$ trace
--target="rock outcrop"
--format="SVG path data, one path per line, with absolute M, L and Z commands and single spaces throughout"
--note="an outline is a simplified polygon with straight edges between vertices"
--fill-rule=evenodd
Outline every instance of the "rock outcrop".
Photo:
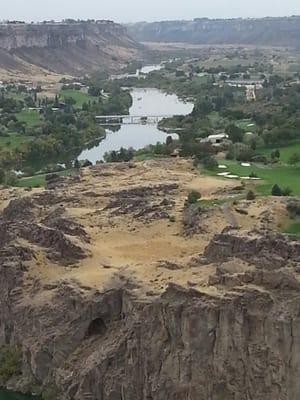
M 299 36 L 300 30 L 300 16 L 293 17 L 250 19 L 219 19 L 197 18 L 191 21 L 165 21 L 149 23 L 145 22 L 130 24 L 127 27 L 132 37 L 141 42 L 171 42 L 175 43 L 182 42 L 201 44 L 220 44 L 263 45 L 293 47 L 299 48 L 300 44 Z
M 183 221 L 177 215 L 182 215 L 189 186 L 185 187 L 180 180 L 185 172 L 183 162 L 177 171 L 170 166 L 165 175 L 171 180 L 162 184 L 162 171 L 153 177 L 154 164 L 141 164 L 134 171 L 128 166 L 96 166 L 82 173 L 81 182 L 71 181 L 51 191 L 31 192 L 14 199 L 2 210 L 0 218 L 0 357 L 2 346 L 21 349 L 20 365 L 15 374 L 10 364 L 9 378 L 1 383 L 17 390 L 41 392 L 48 390 L 56 400 L 251 400 L 298 400 L 300 391 L 300 312 L 300 240 L 270 231 L 247 231 L 229 228 L 218 233 L 219 226 L 212 224 L 213 211 L 207 212 L 206 233 L 193 230 L 191 237 L 183 235 Z M 155 231 L 154 251 L 160 252 L 160 242 L 167 233 L 166 227 L 172 231 L 166 246 L 172 247 L 171 237 L 179 236 L 178 243 L 182 252 L 190 249 L 189 242 L 193 243 L 192 254 L 176 258 L 174 244 L 169 258 L 157 256 L 156 262 L 146 262 L 151 242 L 151 228 Z M 139 236 L 144 235 L 143 262 L 131 262 L 125 248 L 125 263 L 118 268 L 122 235 L 133 237 L 129 251 L 135 253 Z M 102 258 L 102 253 L 110 244 L 107 238 L 109 227 L 114 243 L 112 257 Z M 171 211 L 177 219 L 172 223 L 156 212 Z M 202 238 L 202 234 L 207 245 L 205 251 L 198 251 Z M 124 220 L 135 226 L 136 234 L 129 230 Z M 143 171 L 146 184 L 136 184 Z M 189 177 L 189 185 L 193 175 L 184 175 Z
M 126 28 L 110 21 L 102 21 L 98 23 L 90 23 L 86 22 L 78 23 L 15 24 L 0 24 L 0 68 L 19 69 L 30 69 L 30 65 L 38 66 L 57 73 L 78 75 L 101 68 L 112 69 L 117 68 L 130 59 L 139 57 L 141 46 L 127 35 Z

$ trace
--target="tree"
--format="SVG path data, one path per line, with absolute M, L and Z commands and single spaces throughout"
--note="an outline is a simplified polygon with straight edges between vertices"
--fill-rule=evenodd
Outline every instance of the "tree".
M 80 164 L 78 159 L 76 159 L 74 163 L 74 168 L 78 170 L 80 169 Z
M 225 131 L 229 138 L 233 143 L 242 142 L 243 140 L 244 135 L 244 131 L 240 128 L 234 124 L 229 124 L 231 125 L 228 125 Z
M 2 169 L 0 169 L 0 184 L 2 184 L 4 182 L 5 178 L 5 171 Z
M 280 157 L 280 151 L 277 149 L 271 152 L 271 158 L 272 160 L 279 159 Z
M 5 178 L 5 184 L 9 186 L 16 186 L 17 181 L 17 179 L 18 181 L 17 176 L 13 171 L 8 171 L 10 172 L 6 173 Z
M 166 145 L 169 146 L 173 144 L 173 140 L 172 136 L 168 135 L 170 136 L 167 136 L 166 141 Z
M 187 200 L 189 204 L 194 204 L 198 202 L 201 198 L 201 194 L 197 191 L 191 191 L 188 196 Z
M 298 153 L 293 153 L 289 159 L 289 164 L 294 165 L 295 165 L 300 162 L 300 154 Z
M 208 169 L 214 169 L 218 167 L 218 162 L 215 157 L 211 156 L 206 156 L 202 161 L 203 166 Z
M 280 185 L 275 184 L 272 188 L 272 192 L 271 190 L 272 196 L 282 196 L 282 192 L 280 187 L 278 186 Z

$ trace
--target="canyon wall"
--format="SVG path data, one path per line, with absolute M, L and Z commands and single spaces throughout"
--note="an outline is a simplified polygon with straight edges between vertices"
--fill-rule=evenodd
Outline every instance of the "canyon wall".
M 138 58 L 141 46 L 128 36 L 126 28 L 118 24 L 108 21 L 104 21 L 100 23 L 92 23 L 30 24 L 10 24 L 0 25 L 0 68 L 18 68 L 22 70 L 22 64 L 38 66 L 58 73 L 81 74 L 100 69 L 115 69 L 132 58 Z
M 285 18 L 242 19 L 215 19 L 201 18 L 190 21 L 167 21 L 148 23 L 144 22 L 127 25 L 130 35 L 138 41 L 145 42 L 183 42 L 199 44 L 233 44 L 256 45 L 300 47 L 300 17 L 287 17 Z

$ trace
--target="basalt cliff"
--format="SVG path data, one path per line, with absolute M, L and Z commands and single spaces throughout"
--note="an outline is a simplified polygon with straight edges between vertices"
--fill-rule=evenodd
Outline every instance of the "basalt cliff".
M 23 391 L 44 392 L 50 399 L 77 400 L 298 400 L 300 391 L 300 242 L 297 238 L 283 236 L 275 231 L 278 216 L 285 212 L 281 200 L 258 199 L 252 202 L 242 201 L 238 204 L 193 207 L 186 202 L 188 191 L 200 189 L 206 198 L 230 196 L 242 189 L 235 183 L 199 175 L 188 160 L 160 160 L 116 165 L 104 164 L 82 170 L 76 177 L 62 178 L 51 175 L 46 190 L 1 189 L 0 247 L 0 377 L 3 385 Z
M 226 44 L 264 46 L 278 46 L 300 48 L 300 16 L 292 17 L 266 18 L 241 19 L 243 18 L 229 19 L 217 19 L 199 18 L 189 21 L 165 21 L 149 23 L 143 22 L 128 25 L 128 29 L 131 36 L 137 40 L 143 42 L 184 42 L 198 44 Z
M 16 70 L 22 72 L 30 72 L 30 70 L 38 67 L 48 71 L 64 74 L 80 75 L 95 70 L 105 69 L 110 70 L 116 69 L 132 58 L 138 58 L 141 46 L 128 36 L 126 28 L 110 21 L 100 21 L 96 23 L 89 22 L 75 23 L 7 24 L 0 25 L 0 69 L 9 70 Z

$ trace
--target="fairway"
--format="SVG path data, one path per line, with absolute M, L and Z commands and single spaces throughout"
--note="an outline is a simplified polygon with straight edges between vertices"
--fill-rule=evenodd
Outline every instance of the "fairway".
M 250 119 L 242 119 L 244 120 L 239 120 L 235 121 L 235 125 L 242 129 L 246 132 L 256 132 L 256 124 Z
M 296 141 L 286 146 L 281 146 L 277 147 L 280 152 L 280 161 L 285 162 L 283 163 L 288 163 L 291 156 L 295 153 L 296 153 L 300 154 L 300 141 Z M 259 153 L 263 154 L 269 158 L 271 157 L 272 150 L 273 151 L 277 149 L 275 148 L 266 148 L 262 149 L 259 149 Z
M 40 114 L 37 111 L 33 110 L 24 110 L 17 114 L 16 115 L 17 119 L 21 122 L 24 122 L 30 127 L 36 126 L 41 122 L 42 118 Z
M 68 98 L 69 97 L 73 98 L 76 102 L 76 106 L 79 108 L 81 108 L 84 103 L 88 103 L 90 101 L 94 101 L 98 99 L 98 97 L 95 97 L 91 96 L 87 93 L 82 92 L 82 91 L 71 89 L 60 90 L 60 96 L 64 99 Z
M 257 191 L 263 195 L 270 195 L 273 184 L 278 184 L 282 188 L 290 187 L 292 190 L 294 195 L 300 196 L 300 167 L 284 166 L 266 166 L 259 164 L 254 164 L 249 167 L 243 167 L 239 162 L 231 161 L 225 161 L 221 163 L 228 167 L 227 171 L 234 175 L 238 175 L 240 177 L 248 177 L 251 173 L 255 173 L 257 177 L 262 179 L 262 182 L 257 184 Z
M 17 186 L 20 187 L 44 187 L 46 183 L 46 179 L 45 178 L 47 174 L 38 174 L 40 175 L 36 175 L 29 177 L 22 178 L 17 181 Z M 63 170 L 65 171 L 61 171 L 54 173 L 61 176 L 68 176 L 72 175 L 73 171 L 71 170 Z
M 25 143 L 31 139 L 33 139 L 29 136 L 25 136 L 14 133 L 12 133 L 5 137 L 0 137 L 0 148 L 6 148 L 12 150 L 17 148 L 23 143 Z
M 296 222 L 295 222 L 288 226 L 287 229 L 284 230 L 285 233 L 296 235 L 300 235 L 300 221 Z

